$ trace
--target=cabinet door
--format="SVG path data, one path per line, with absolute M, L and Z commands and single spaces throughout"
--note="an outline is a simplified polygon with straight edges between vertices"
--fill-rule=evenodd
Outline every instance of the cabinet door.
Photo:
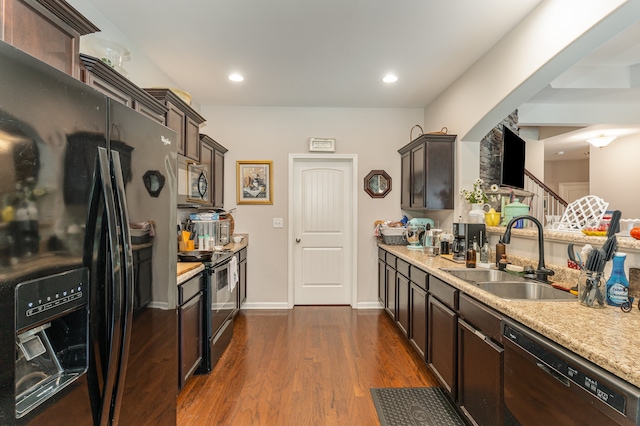
M 411 192 L 410 196 L 411 198 L 410 205 L 414 208 L 425 208 L 425 146 L 422 144 L 411 150 Z
M 457 392 L 459 405 L 465 415 L 471 419 L 473 424 L 484 425 L 498 425 L 503 424 L 502 414 L 503 400 L 503 378 L 502 374 L 504 358 L 503 354 L 504 350 L 489 338 L 463 320 L 458 320 L 458 385 Z
M 453 178 L 454 168 L 454 159 L 453 154 L 454 144 L 447 141 L 430 141 L 425 143 L 426 155 L 426 169 L 424 172 L 426 189 L 424 190 L 423 207 L 433 210 L 450 209 L 454 208 Z M 416 205 L 420 203 L 416 199 Z
M 411 208 L 411 156 L 409 151 L 401 156 L 401 208 Z
M 396 269 L 387 264 L 386 269 L 386 280 L 387 286 L 385 309 L 392 319 L 396 320 L 396 283 L 395 285 L 396 277 Z
M 163 125 L 166 125 L 165 121 L 165 116 L 158 113 L 144 104 L 140 102 L 134 101 L 134 109 L 139 112 L 143 115 Z
M 185 132 L 185 115 L 183 111 L 182 111 L 170 102 L 166 102 L 166 106 L 168 107 L 168 111 L 166 117 L 166 126 L 174 130 L 177 134 L 176 141 L 177 153 L 185 156 L 185 138 L 184 140 Z
M 193 373 L 202 360 L 203 348 L 203 293 L 201 292 L 179 307 L 179 365 L 180 369 L 179 376 L 179 387 L 182 388 L 188 379 Z
M 2 9 L 0 20 L 0 36 L 2 40 L 54 67 L 59 70 L 79 79 L 79 45 L 80 33 L 41 5 L 35 1 L 5 0 L 0 3 Z
M 410 324 L 409 328 L 410 334 L 410 341 L 413 346 L 418 352 L 423 359 L 425 360 L 427 339 L 427 292 L 418 285 L 412 282 L 411 281 L 410 306 L 409 312 L 410 314 Z
M 185 143 L 185 156 L 198 162 L 200 158 L 200 149 L 199 128 L 199 124 L 191 118 L 187 116 L 185 126 L 186 124 Z
M 457 344 L 457 314 L 439 301 L 434 297 L 430 295 L 428 299 L 428 364 L 446 390 L 450 393 L 451 397 L 455 400 L 456 384 Z
M 246 301 L 247 289 L 247 261 L 245 260 L 239 263 L 239 308 Z
M 213 180 L 212 184 L 213 188 L 213 198 L 212 202 L 214 207 L 223 208 L 224 204 L 224 153 L 217 150 L 214 151 Z
M 397 272 L 396 284 L 397 288 L 397 310 L 396 321 L 402 332 L 408 337 L 410 328 L 409 323 L 409 303 L 410 283 L 408 278 Z
M 207 174 L 208 180 L 208 184 L 205 195 L 203 197 L 204 201 L 205 199 L 204 205 L 208 205 L 213 206 L 212 197 L 214 190 L 212 187 L 212 179 L 214 163 L 214 149 L 212 146 L 201 140 L 200 143 L 200 157 L 199 162 L 206 167 Z
M 380 259 L 378 261 L 378 298 L 382 306 L 385 307 L 386 293 L 386 264 L 384 260 Z
M 88 85 L 104 94 L 110 98 L 119 102 L 129 107 L 133 107 L 133 100 L 131 96 L 125 93 L 121 90 L 110 84 L 100 78 L 89 72 L 85 72 L 83 80 Z
M 150 303 L 152 298 L 152 247 L 147 247 L 139 250 L 133 250 L 134 270 L 134 286 L 135 290 L 134 299 L 134 312 L 144 307 Z

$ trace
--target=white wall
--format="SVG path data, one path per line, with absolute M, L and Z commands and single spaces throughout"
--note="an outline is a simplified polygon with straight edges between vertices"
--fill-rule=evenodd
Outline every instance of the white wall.
M 640 0 L 590 1 L 586 3 L 573 1 L 545 0 L 494 47 L 448 88 L 434 101 L 426 107 L 424 117 L 425 131 L 447 126 L 451 133 L 458 134 L 457 155 L 456 193 L 461 187 L 470 188 L 479 174 L 479 142 L 486 133 L 510 113 L 576 62 L 626 27 L 635 22 L 640 11 Z M 463 214 L 464 204 L 461 198 L 450 218 Z
M 591 194 L 595 195 L 610 203 L 609 210 L 621 210 L 623 218 L 635 219 L 640 217 L 640 203 L 638 199 L 638 182 L 640 182 L 640 168 L 638 162 L 640 155 L 640 139 L 636 135 L 617 139 L 604 148 L 590 148 L 590 165 L 589 169 Z M 605 164 L 610 166 L 604 168 Z
M 247 307 L 287 307 L 288 239 L 288 153 L 308 153 L 308 142 L 310 137 L 336 138 L 336 154 L 358 154 L 358 264 L 358 303 L 364 305 L 377 302 L 377 254 L 372 224 L 378 219 L 400 219 L 400 156 L 396 151 L 409 142 L 409 130 L 416 124 L 422 125 L 423 109 L 372 109 L 316 108 L 242 107 L 220 107 L 203 105 L 201 113 L 207 120 L 207 126 L 201 130 L 229 149 L 225 159 L 225 210 L 236 208 L 234 215 L 236 233 L 250 233 L 248 257 L 248 288 Z M 236 205 L 236 164 L 237 160 L 272 160 L 274 168 L 274 205 Z M 384 199 L 373 199 L 363 191 L 364 178 L 372 169 L 384 169 L 392 179 L 392 190 Z M 284 228 L 272 228 L 273 217 L 284 217 Z
M 590 160 L 587 159 L 583 160 L 553 161 L 546 162 L 544 172 L 544 183 L 555 192 L 559 195 L 559 183 L 578 182 L 589 182 L 589 166 Z

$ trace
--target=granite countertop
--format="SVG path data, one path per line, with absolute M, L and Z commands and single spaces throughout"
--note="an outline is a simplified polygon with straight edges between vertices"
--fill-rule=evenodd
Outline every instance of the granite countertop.
M 204 269 L 204 265 L 200 262 L 177 262 L 177 284 L 180 285 L 199 273 Z M 248 234 L 234 234 L 243 236 L 241 243 L 234 243 L 232 242 L 224 246 L 224 249 L 235 253 L 248 246 L 248 242 L 249 238 Z
M 634 385 L 640 387 L 640 365 L 635 339 L 640 328 L 640 312 L 635 305 L 631 313 L 623 313 L 620 308 L 607 306 L 603 309 L 591 309 L 576 302 L 509 301 L 493 295 L 479 288 L 440 270 L 440 268 L 465 267 L 461 264 L 453 262 L 439 256 L 429 256 L 420 251 L 410 250 L 403 246 L 396 246 L 379 243 L 381 248 L 441 279 L 465 293 L 577 354 Z M 537 230 L 527 231 L 532 233 L 537 235 Z
M 602 246 L 606 241 L 608 237 L 602 236 L 590 236 L 586 235 L 581 232 L 566 232 L 543 229 L 544 242 L 562 242 L 580 244 L 590 244 L 596 246 Z M 640 241 L 628 236 L 624 236 L 616 234 L 618 246 L 620 250 L 640 250 Z M 538 232 L 536 227 L 530 227 L 526 228 L 512 228 L 512 236 L 537 239 Z M 499 227 L 486 226 L 487 232 L 491 234 L 504 234 L 506 227 L 497 226 Z

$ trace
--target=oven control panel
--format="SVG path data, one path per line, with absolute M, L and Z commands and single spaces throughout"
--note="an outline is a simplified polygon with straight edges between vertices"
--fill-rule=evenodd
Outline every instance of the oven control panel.
M 16 315 L 16 332 L 46 321 L 62 313 L 71 311 L 88 304 L 88 269 L 80 268 L 62 273 L 21 283 L 16 286 L 15 293 Z

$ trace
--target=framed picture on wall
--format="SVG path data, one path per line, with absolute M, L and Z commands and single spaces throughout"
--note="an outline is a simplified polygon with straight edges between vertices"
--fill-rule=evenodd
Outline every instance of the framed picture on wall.
M 236 161 L 236 170 L 237 204 L 273 204 L 273 162 L 265 160 L 249 160 L 247 161 Z

